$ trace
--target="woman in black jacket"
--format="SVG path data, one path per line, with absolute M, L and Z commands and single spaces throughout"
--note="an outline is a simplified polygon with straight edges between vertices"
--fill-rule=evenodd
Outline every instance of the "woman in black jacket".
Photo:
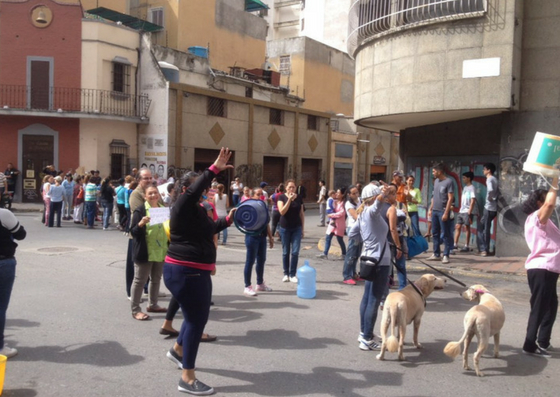
M 228 216 L 214 221 L 209 218 L 205 209 L 200 205 L 199 200 L 204 189 L 209 187 L 213 178 L 220 172 L 233 166 L 227 164 L 231 156 L 229 149 L 222 148 L 218 157 L 212 166 L 199 176 L 193 172 L 186 173 L 176 184 L 174 194 L 174 202 L 171 207 L 170 228 L 170 243 L 163 271 L 165 285 L 180 304 L 184 319 L 178 339 L 166 356 L 184 370 L 177 389 L 181 391 L 198 395 L 212 394 L 214 389 L 198 380 L 195 374 L 195 363 L 199 345 L 209 314 L 212 290 L 211 274 L 215 273 L 216 249 L 213 237 L 217 233 L 229 226 L 232 222 L 235 209 L 231 209 Z
M 112 214 L 115 191 L 114 190 L 110 183 L 110 177 L 106 177 L 102 182 L 100 190 L 101 196 L 101 202 L 103 209 L 103 230 L 107 230 L 109 228 L 110 218 Z

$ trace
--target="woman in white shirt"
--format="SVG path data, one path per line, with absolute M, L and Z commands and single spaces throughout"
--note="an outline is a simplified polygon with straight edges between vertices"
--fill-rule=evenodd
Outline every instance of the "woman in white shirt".
M 225 187 L 222 183 L 217 185 L 218 192 L 214 195 L 213 200 L 214 206 L 215 206 L 218 217 L 222 217 L 227 216 L 227 209 L 229 206 L 229 200 L 228 195 L 224 193 Z M 228 232 L 226 227 L 221 233 L 223 234 L 222 245 L 226 245 Z M 221 238 L 218 234 L 218 240 Z

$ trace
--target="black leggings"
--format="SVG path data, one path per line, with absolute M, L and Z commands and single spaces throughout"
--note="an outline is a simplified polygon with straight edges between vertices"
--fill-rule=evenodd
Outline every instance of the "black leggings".
M 180 306 L 178 302 L 175 298 L 176 297 L 172 296 L 169 302 L 168 308 L 165 319 L 168 321 L 173 321 L 176 314 L 180 308 Z
M 531 309 L 528 322 L 526 339 L 524 343 L 523 350 L 531 352 L 535 351 L 537 347 L 536 342 L 543 348 L 547 348 L 550 344 L 551 333 L 556 318 L 558 307 L 558 298 L 556 288 L 559 274 L 543 269 L 527 269 L 527 275 L 528 281 L 531 292 L 531 300 L 530 298 Z

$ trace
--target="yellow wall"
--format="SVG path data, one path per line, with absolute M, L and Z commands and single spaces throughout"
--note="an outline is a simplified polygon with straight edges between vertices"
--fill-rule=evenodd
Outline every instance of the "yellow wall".
M 305 84 L 305 98 L 304 107 L 310 109 L 315 109 L 336 114 L 342 113 L 348 116 L 353 115 L 354 107 L 353 99 L 346 102 L 342 100 L 341 95 L 342 85 L 344 80 L 354 86 L 353 76 L 346 75 L 337 69 L 333 68 L 326 64 L 307 60 L 305 64 L 304 78 Z
M 86 170 L 99 169 L 101 176 L 105 177 L 110 174 L 111 157 L 110 152 L 110 143 L 115 139 L 120 139 L 126 142 L 130 146 L 129 151 L 129 157 L 136 160 L 137 154 L 137 136 L 135 123 L 97 119 L 80 119 L 80 138 L 79 142 L 80 160 L 80 166 Z
M 260 68 L 264 61 L 266 50 L 266 42 L 265 37 L 261 40 L 216 26 L 215 16 L 217 11 L 215 1 L 203 0 L 191 0 L 187 2 L 181 2 L 179 12 L 180 23 L 178 29 L 178 44 L 176 48 L 181 51 L 187 51 L 188 47 L 195 46 L 210 47 L 209 58 L 211 67 L 220 70 L 229 71 L 229 67 L 234 65 L 249 68 Z
M 93 20 L 84 20 L 82 24 L 82 87 L 95 89 L 112 90 L 112 60 L 117 56 L 123 57 L 129 60 L 132 64 L 130 72 L 130 93 L 135 93 L 135 73 L 138 60 L 137 50 L 139 37 L 138 32 L 125 27 Z

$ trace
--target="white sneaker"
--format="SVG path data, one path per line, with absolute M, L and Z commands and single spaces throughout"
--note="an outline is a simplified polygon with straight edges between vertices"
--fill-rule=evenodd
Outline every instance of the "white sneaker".
M 322 259 L 328 259 L 328 256 L 326 254 L 322 253 L 323 254 L 316 255 L 317 258 Z
M 258 291 L 262 291 L 271 292 L 272 290 L 272 288 L 268 287 L 264 282 L 261 284 L 257 284 L 256 288 L 255 289 L 258 293 Z
M 294 283 L 298 283 L 298 279 L 295 275 L 294 277 L 290 277 L 289 280 L 290 282 Z
M 289 281 L 289 277 L 288 275 L 284 275 L 282 281 L 283 282 L 289 282 L 290 280 Z
M 426 260 L 431 261 L 439 261 L 440 259 L 440 257 L 435 255 L 436 254 L 432 254 L 431 256 L 426 259 Z
M 375 350 L 379 350 L 381 349 L 380 345 L 373 340 L 367 341 L 368 340 L 364 340 L 360 342 L 359 347 L 360 349 L 364 351 Z
M 443 256 L 442 262 L 443 264 L 447 264 L 451 261 L 449 261 L 449 257 L 447 256 Z
M 251 285 L 249 286 L 244 288 L 244 294 L 248 296 L 257 296 L 257 293 L 254 291 L 252 286 Z
M 5 345 L 1 351 L 0 349 L 0 355 L 7 356 L 5 357 L 10 358 L 16 356 L 18 353 L 17 349 L 13 348 L 11 348 Z

